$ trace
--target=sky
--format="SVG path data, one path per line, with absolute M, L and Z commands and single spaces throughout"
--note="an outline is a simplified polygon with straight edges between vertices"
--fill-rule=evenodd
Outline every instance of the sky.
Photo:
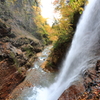
M 57 13 L 55 13 L 54 8 L 55 8 L 53 4 L 53 2 L 56 0 L 41 0 L 41 14 L 44 18 L 48 18 L 47 21 L 47 22 L 51 27 L 54 21 L 54 18 L 59 18 L 59 14 Z

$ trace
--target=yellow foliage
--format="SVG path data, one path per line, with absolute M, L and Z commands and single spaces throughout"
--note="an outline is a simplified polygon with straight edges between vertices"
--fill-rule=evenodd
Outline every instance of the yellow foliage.
M 89 1 L 86 1 L 86 5 L 89 4 Z
M 85 10 L 81 7 L 80 6 L 79 11 L 83 11 Z
M 9 2 L 13 4 L 15 2 L 12 0 L 8 0 Z
M 32 6 L 33 9 L 36 9 L 36 6 Z
M 62 0 L 59 2 L 58 3 L 59 6 L 57 6 L 56 11 L 57 9 L 60 13 L 62 17 L 60 18 L 58 22 L 60 23 L 54 24 L 53 29 L 55 30 L 50 33 L 53 35 L 50 35 L 50 39 L 53 40 L 54 38 L 55 41 L 59 39 L 57 38 L 62 38 L 62 39 L 61 43 L 64 39 L 66 40 L 66 37 L 70 36 L 69 37 L 70 37 L 72 36 L 67 34 L 73 34 L 74 30 L 75 30 L 75 26 L 77 22 L 77 20 L 80 15 L 81 13 L 82 15 L 82 13 L 84 9 L 84 8 L 81 7 L 85 4 L 85 1 L 87 0 L 71 0 L 71 2 L 69 2 L 69 4 L 64 3 L 66 2 L 66 0 Z M 75 14 L 77 14 L 78 13 L 77 17 Z M 67 39 L 68 40 L 70 38 L 67 38 Z
M 56 36 L 49 36 L 49 39 L 54 42 L 58 40 L 58 37 Z

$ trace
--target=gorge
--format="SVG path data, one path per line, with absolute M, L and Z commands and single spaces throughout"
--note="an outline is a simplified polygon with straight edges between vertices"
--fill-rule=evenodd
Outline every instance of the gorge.
M 100 10 L 99 6 L 100 2 L 99 0 L 89 0 L 85 8 L 83 8 L 84 0 L 71 0 L 66 4 L 58 0 L 55 0 L 55 2 L 59 1 L 60 5 L 57 9 L 62 9 L 62 18 L 60 19 L 55 21 L 51 27 L 47 24 L 46 19 L 41 18 L 39 4 L 38 0 L 3 0 L 5 1 L 0 0 L 0 15 L 1 13 L 0 20 L 0 100 L 89 100 L 100 100 L 100 18 Z M 77 23 L 77 28 L 76 26 Z

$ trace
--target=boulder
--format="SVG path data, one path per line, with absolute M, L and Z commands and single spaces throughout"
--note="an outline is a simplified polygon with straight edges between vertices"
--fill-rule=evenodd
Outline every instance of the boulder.
M 82 79 L 81 81 L 77 81 L 75 84 L 70 86 L 69 88 L 65 90 L 58 100 L 100 100 L 100 60 L 98 61 L 97 62 L 96 66 L 93 67 L 86 70 L 87 71 L 83 74 L 85 75 L 82 75 Z

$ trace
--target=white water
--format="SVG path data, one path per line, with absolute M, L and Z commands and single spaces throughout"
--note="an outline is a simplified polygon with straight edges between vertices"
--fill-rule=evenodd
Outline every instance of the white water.
M 86 7 L 84 12 L 77 27 L 77 28 L 72 44 L 70 49 L 68 53 L 67 55 L 66 53 L 66 58 L 62 65 L 63 67 L 59 75 L 58 74 L 58 79 L 48 88 L 43 88 L 37 89 L 37 95 L 35 95 L 35 99 L 33 99 L 33 97 L 28 98 L 28 100 L 57 100 L 64 91 L 66 89 L 79 77 L 80 73 L 88 67 L 90 67 L 94 66 L 94 65 L 99 58 L 100 50 L 100 4 L 100 0 L 89 0 L 89 3 L 87 7 Z

